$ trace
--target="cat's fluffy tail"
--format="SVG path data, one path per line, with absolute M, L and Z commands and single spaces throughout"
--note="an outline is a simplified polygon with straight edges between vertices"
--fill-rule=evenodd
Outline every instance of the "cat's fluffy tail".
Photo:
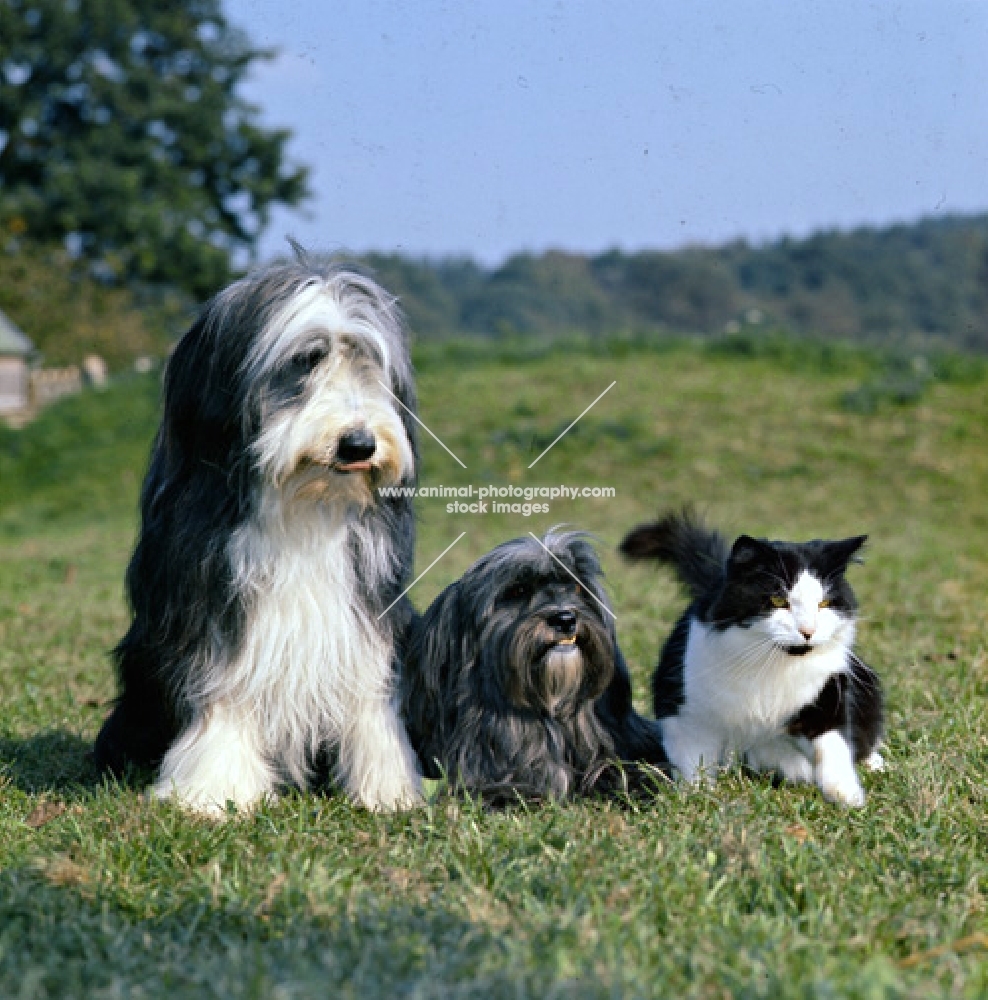
M 706 526 L 693 507 L 687 506 L 680 510 L 668 512 L 656 522 L 641 525 L 630 532 L 620 545 L 620 551 L 631 559 L 652 559 L 671 565 L 693 598 L 698 598 L 711 592 L 721 583 L 730 549 L 727 539 L 717 531 Z

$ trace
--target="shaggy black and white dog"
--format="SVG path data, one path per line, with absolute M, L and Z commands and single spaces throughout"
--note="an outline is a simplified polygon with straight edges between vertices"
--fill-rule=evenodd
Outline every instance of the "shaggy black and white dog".
M 550 531 L 541 542 L 530 536 L 506 542 L 480 559 L 455 583 L 444 590 L 414 626 L 403 678 L 403 709 L 410 736 L 427 775 L 434 778 L 446 775 L 453 786 L 496 800 L 516 795 L 561 797 L 598 788 L 624 787 L 626 774 L 618 762 L 665 763 L 656 728 L 632 708 L 630 677 L 618 646 L 595 551 L 583 534 Z
M 354 801 L 373 809 L 391 809 L 419 801 L 421 778 L 397 709 L 397 675 L 412 611 L 405 598 L 385 613 L 407 585 L 413 554 L 413 517 L 409 499 L 381 497 L 377 487 L 415 482 L 414 392 L 405 333 L 393 300 L 369 278 L 333 265 L 301 259 L 297 263 L 276 265 L 235 283 L 210 302 L 177 347 L 166 372 L 163 416 L 142 493 L 141 533 L 126 576 L 134 621 L 115 651 L 121 694 L 96 743 L 97 759 L 118 774 L 130 763 L 161 768 L 153 791 L 204 812 L 222 812 L 229 802 L 247 808 L 285 784 L 303 786 L 327 764 Z

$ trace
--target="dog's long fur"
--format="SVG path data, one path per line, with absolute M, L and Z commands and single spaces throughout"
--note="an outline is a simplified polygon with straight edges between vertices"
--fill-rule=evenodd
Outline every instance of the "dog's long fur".
M 178 345 L 166 371 L 163 414 L 142 493 L 140 536 L 126 576 L 134 621 L 115 652 L 121 695 L 96 744 L 98 762 L 118 774 L 131 765 L 161 768 L 154 790 L 204 812 L 222 812 L 228 801 L 248 807 L 284 784 L 305 785 L 326 761 L 354 800 L 376 810 L 411 804 L 420 797 L 420 775 L 396 706 L 397 673 L 412 612 L 406 598 L 381 616 L 407 585 L 412 564 L 414 528 L 410 499 L 380 497 L 378 485 L 414 485 L 416 472 L 415 399 L 405 332 L 394 302 L 375 282 L 351 270 L 301 257 L 297 263 L 275 265 L 236 282 L 213 299 Z
M 403 679 L 403 709 L 409 732 L 426 774 L 434 778 L 446 775 L 454 787 L 497 800 L 519 795 L 559 797 L 624 784 L 625 772 L 617 763 L 665 763 L 656 727 L 633 711 L 629 675 L 618 646 L 601 579 L 600 566 L 592 546 L 582 534 L 551 531 L 540 544 L 530 536 L 505 543 L 483 557 L 438 597 L 414 627 Z M 574 619 L 557 628 L 561 612 Z

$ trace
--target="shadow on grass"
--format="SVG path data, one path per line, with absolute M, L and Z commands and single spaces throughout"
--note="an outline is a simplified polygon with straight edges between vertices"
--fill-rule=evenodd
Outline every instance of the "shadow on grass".
M 499 1000 L 527 996 L 603 997 L 604 991 L 590 981 L 559 994 L 552 989 L 556 975 L 552 967 L 510 960 L 502 935 L 480 923 L 464 920 L 443 906 L 379 897 L 356 903 L 335 899 L 322 915 L 313 915 L 305 898 L 278 898 L 271 914 L 246 901 L 217 905 L 205 899 L 189 900 L 149 918 L 116 903 L 78 869 L 67 864 L 46 874 L 31 869 L 0 872 L 0 914 L 5 955 L 0 972 L 0 995 L 25 997 L 142 995 L 147 998 L 185 996 L 230 998 L 334 996 L 350 1000 L 401 997 Z
M 60 730 L 51 730 L 24 739 L 0 738 L 0 775 L 8 779 L 19 789 L 29 794 L 50 793 L 63 793 L 72 789 L 93 788 L 101 784 L 103 779 L 95 762 L 92 743 L 75 734 Z

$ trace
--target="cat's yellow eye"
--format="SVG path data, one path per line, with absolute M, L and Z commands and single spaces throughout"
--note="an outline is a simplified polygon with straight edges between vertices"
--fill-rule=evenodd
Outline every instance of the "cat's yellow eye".
M 787 608 L 789 603 L 784 597 L 778 595 L 774 595 L 769 599 L 772 606 L 776 608 Z
M 819 606 L 821 609 L 830 607 L 831 603 L 832 603 L 830 599 L 825 598 L 819 602 Z

